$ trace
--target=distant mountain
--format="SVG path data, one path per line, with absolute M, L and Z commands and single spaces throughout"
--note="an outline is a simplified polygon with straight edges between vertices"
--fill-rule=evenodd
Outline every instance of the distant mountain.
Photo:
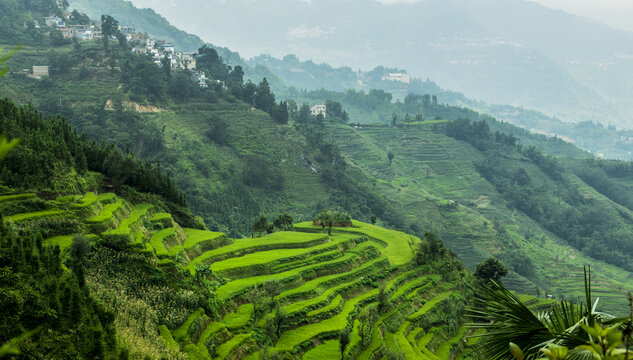
M 405 68 L 418 77 L 431 78 L 444 87 L 463 92 L 469 97 L 491 102 L 527 106 L 569 121 L 591 120 L 633 128 L 633 106 L 628 100 L 633 94 L 630 84 L 633 79 L 633 35 L 584 18 L 549 9 L 535 3 L 522 0 L 430 0 L 409 4 L 388 5 L 358 0 L 337 1 L 333 0 L 312 1 L 278 0 L 255 2 L 247 0 L 223 1 L 189 1 L 187 6 L 153 0 L 135 0 L 137 4 L 150 5 L 180 27 L 198 34 L 217 44 L 228 45 L 248 55 L 267 53 L 280 57 L 288 53 L 338 66 L 369 69 L 379 65 Z

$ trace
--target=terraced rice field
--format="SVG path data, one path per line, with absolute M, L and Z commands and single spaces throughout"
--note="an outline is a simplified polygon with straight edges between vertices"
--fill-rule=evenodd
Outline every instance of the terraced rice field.
M 335 228 L 331 236 L 309 223 L 297 224 L 292 231 L 278 232 L 260 238 L 230 239 L 222 233 L 181 228 L 169 214 L 158 212 L 153 205 L 141 204 L 133 206 L 111 194 L 88 194 L 56 201 L 57 207 L 38 212 L 12 215 L 9 220 L 17 222 L 66 214 L 83 221 L 92 241 L 105 239 L 126 244 L 127 251 L 137 252 L 154 260 L 158 266 L 170 269 L 180 266 L 200 281 L 216 283 L 215 291 L 219 314 L 208 314 L 201 308 L 191 313 L 186 320 L 176 328 L 158 327 L 157 332 L 167 348 L 181 351 L 191 359 L 258 359 L 262 345 L 256 342 L 262 332 L 270 334 L 269 352 L 289 352 L 299 359 L 379 358 L 391 351 L 404 354 L 407 359 L 449 359 L 455 354 L 453 345 L 463 341 L 465 333 L 451 333 L 439 323 L 434 329 L 426 328 L 423 321 L 426 315 L 440 310 L 440 305 L 457 293 L 450 282 L 442 282 L 442 276 L 424 272 L 413 264 L 414 252 L 421 240 L 416 237 L 356 221 L 348 228 Z M 62 253 L 72 244 L 75 234 L 64 234 L 43 240 L 45 245 L 59 246 Z M 360 318 L 376 312 L 379 316 L 370 329 Z M 349 332 L 350 344 L 341 350 L 339 339 L 342 332 Z M 381 311 L 377 310 L 380 291 L 384 288 L 385 299 Z M 12 197 L 8 201 L 33 198 L 27 195 Z M 450 339 L 450 345 L 441 346 L 443 339 Z M 427 355 L 440 350 L 442 357 Z M 278 312 L 283 312 L 283 319 L 278 322 Z

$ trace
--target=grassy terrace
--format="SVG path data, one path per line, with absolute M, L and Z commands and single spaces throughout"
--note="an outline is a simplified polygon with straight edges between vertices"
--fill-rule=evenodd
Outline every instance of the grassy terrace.
M 266 249 L 277 249 L 303 247 L 318 242 L 322 242 L 327 240 L 327 236 L 320 234 L 301 233 L 293 232 L 278 232 L 262 238 L 244 239 L 234 240 L 233 244 L 209 251 L 194 259 L 186 267 L 193 272 L 196 263 L 206 264 L 218 258 L 230 256 L 238 256 L 245 253 L 254 252 Z
M 383 253 L 393 265 L 404 265 L 413 260 L 414 253 L 412 249 L 420 240 L 415 237 L 402 232 L 389 230 L 373 225 L 353 220 L 353 228 L 335 228 L 335 231 L 344 233 L 347 232 L 365 235 L 374 240 L 384 243 L 385 247 Z M 305 223 L 295 224 L 296 229 L 321 230 L 321 227 L 315 226 L 310 222 L 303 222 Z
M 177 228 L 167 228 L 156 233 L 152 236 L 150 242 L 155 252 L 156 256 L 160 259 L 162 259 L 170 256 L 170 254 L 167 250 L 164 245 L 165 240 L 170 237 L 176 236 Z
M 226 271 L 234 269 L 244 268 L 280 262 L 287 260 L 292 260 L 312 254 L 320 253 L 347 245 L 354 238 L 351 236 L 340 235 L 333 237 L 332 241 L 308 248 L 288 249 L 280 249 L 264 251 L 248 254 L 240 257 L 227 259 L 222 261 L 214 262 L 210 267 L 213 271 L 218 272 Z
M 140 204 L 133 207 L 131 212 L 128 217 L 122 220 L 118 228 L 106 232 L 102 235 L 131 235 L 132 227 L 136 225 L 141 219 L 147 215 L 149 211 L 154 207 L 150 204 Z
M 48 210 L 44 211 L 27 213 L 23 213 L 14 215 L 7 217 L 12 221 L 17 222 L 27 220 L 45 217 L 55 216 L 60 215 L 67 214 L 69 211 L 59 210 Z
M 174 266 L 183 266 L 195 275 L 198 264 L 206 265 L 212 271 L 206 275 L 207 282 L 219 282 L 215 292 L 219 314 L 208 314 L 202 307 L 190 312 L 182 323 L 175 327 L 158 326 L 156 333 L 167 350 L 185 353 L 191 359 L 259 359 L 259 350 L 256 340 L 275 320 L 274 307 L 254 303 L 250 290 L 271 280 L 279 280 L 275 299 L 282 307 L 286 315 L 279 337 L 272 337 L 271 350 L 292 351 L 298 359 L 341 359 L 339 337 L 342 331 L 350 331 L 350 345 L 344 350 L 345 358 L 370 359 L 383 357 L 387 350 L 405 354 L 406 359 L 447 360 L 453 358 L 454 345 L 464 338 L 466 332 L 449 333 L 443 328 L 426 330 L 419 327 L 425 316 L 439 310 L 438 304 L 451 296 L 453 284 L 442 282 L 441 275 L 425 273 L 411 262 L 419 238 L 354 221 L 354 228 L 336 228 L 330 237 L 308 223 L 299 224 L 293 232 L 279 232 L 260 238 L 230 240 L 223 233 L 180 228 L 170 214 L 155 212 L 152 205 L 142 204 L 131 207 L 127 202 L 110 194 L 97 195 L 89 193 L 81 197 L 70 196 L 67 201 L 56 200 L 51 210 L 13 215 L 11 219 L 30 219 L 69 213 L 94 231 L 119 225 L 98 235 L 89 235 L 92 242 L 112 236 L 117 241 L 126 237 L 128 250 L 151 258 L 156 266 L 167 271 Z M 380 314 L 373 328 L 362 330 L 369 338 L 362 340 L 361 312 L 375 312 L 380 287 L 386 288 L 386 307 Z M 58 246 L 64 253 L 72 243 L 74 234 L 45 238 L 44 246 Z M 545 306 L 545 299 L 524 298 L 535 307 Z M 109 224 L 102 227 L 94 224 Z
M 333 317 L 314 324 L 303 326 L 283 333 L 276 345 L 277 348 L 291 351 L 295 347 L 315 337 L 325 334 L 330 334 L 339 332 L 348 326 L 348 317 L 355 311 L 357 306 L 361 305 L 377 296 L 379 289 L 374 289 L 345 302 L 342 311 Z
M 112 220 L 114 215 L 120 210 L 124 208 L 125 203 L 123 199 L 117 199 L 116 202 L 105 205 L 101 212 L 97 215 L 87 220 L 88 223 L 101 223 Z
M 28 193 L 24 194 L 20 194 L 4 195 L 0 196 L 0 203 L 15 201 L 19 201 L 24 200 L 31 199 L 36 197 L 36 194 L 32 193 Z
M 284 282 L 299 278 L 305 273 L 326 269 L 334 268 L 338 266 L 351 264 L 358 256 L 354 254 L 346 254 L 346 255 L 338 259 L 333 260 L 313 265 L 303 267 L 275 274 L 262 275 L 231 281 L 217 289 L 216 294 L 219 301 L 224 301 L 247 290 L 260 283 L 273 280 Z

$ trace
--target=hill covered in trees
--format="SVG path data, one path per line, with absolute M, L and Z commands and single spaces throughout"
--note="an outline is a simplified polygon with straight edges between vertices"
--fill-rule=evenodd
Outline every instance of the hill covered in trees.
M 463 351 L 462 339 L 470 331 L 463 326 L 463 314 L 472 275 L 433 237 L 426 239 L 360 222 L 332 223 L 327 231 L 311 222 L 292 225 L 292 219 L 274 223 L 271 235 L 249 239 L 231 239 L 223 233 L 208 231 L 200 221 L 192 219 L 179 192 L 158 169 L 141 163 L 130 154 L 119 169 L 113 160 L 98 159 L 99 155 L 115 158 L 123 156 L 114 148 L 89 142 L 72 131 L 63 118 L 44 118 L 31 107 L 20 107 L 6 100 L 1 102 L 0 129 L 20 136 L 21 143 L 0 162 L 3 176 L 0 198 L 0 266 L 3 275 L 1 305 L 5 310 L 0 327 L 0 343 L 7 344 L 2 350 L 26 359 L 43 356 L 79 358 L 128 358 L 209 359 L 266 358 L 270 356 L 348 358 L 369 358 L 380 354 L 413 357 L 434 352 L 433 358 L 446 359 Z M 121 173 L 135 174 L 134 179 L 112 187 Z M 25 157 L 30 167 L 11 171 Z M 16 180 L 19 175 L 23 181 L 13 184 L 4 177 Z M 95 172 L 97 164 L 104 164 L 103 172 Z

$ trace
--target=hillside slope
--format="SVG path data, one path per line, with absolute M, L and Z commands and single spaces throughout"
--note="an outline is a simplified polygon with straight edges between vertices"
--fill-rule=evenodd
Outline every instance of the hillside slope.
M 551 198 L 546 200 L 535 194 L 530 195 L 537 204 L 544 207 L 551 201 L 561 208 L 570 207 L 582 210 L 582 202 L 588 202 L 592 211 L 607 213 L 610 220 L 606 223 L 591 215 L 596 222 L 591 222 L 589 233 L 597 241 L 600 237 L 590 231 L 609 232 L 605 225 L 614 231 L 605 236 L 612 242 L 619 237 L 618 232 L 629 233 L 631 229 L 631 210 L 620 205 L 582 181 L 571 171 L 564 171 L 563 187 L 579 192 L 583 198 L 581 203 L 565 203 L 570 201 L 546 173 L 528 157 L 506 147 L 500 155 L 493 150 L 483 151 L 466 142 L 446 136 L 444 128 L 448 122 L 422 124 L 393 128 L 382 126 L 368 126 L 352 127 L 340 125 L 330 127 L 330 133 L 352 164 L 376 179 L 380 190 L 400 204 L 403 212 L 412 219 L 421 219 L 420 226 L 440 234 L 449 248 L 457 253 L 467 266 L 472 267 L 492 254 L 504 260 L 516 272 L 505 280 L 506 284 L 525 293 L 533 293 L 537 286 L 547 292 L 568 297 L 580 296 L 583 290 L 578 279 L 582 277 L 582 267 L 589 262 L 595 270 L 600 284 L 598 292 L 603 306 L 614 311 L 622 306 L 626 291 L 632 287 L 631 270 L 624 261 L 614 266 L 603 261 L 614 262 L 610 255 L 597 260 L 598 253 L 577 243 L 577 235 L 566 238 L 541 218 L 527 212 L 510 198 L 516 193 L 502 192 L 481 173 L 480 164 L 498 156 L 504 159 L 494 167 L 512 172 L 523 168 L 528 181 L 539 184 L 538 189 Z M 388 162 L 388 152 L 394 155 L 392 163 Z M 572 221 L 569 216 L 565 221 Z
M 40 251 L 48 253 L 52 248 L 78 277 L 76 264 L 78 243 L 87 246 L 81 269 L 87 293 L 113 317 L 110 342 L 116 340 L 115 348 L 124 349 L 132 357 L 208 359 L 260 358 L 260 350 L 266 353 L 290 353 L 296 358 L 310 358 L 316 354 L 330 358 L 370 358 L 379 354 L 404 353 L 406 359 L 415 359 L 425 353 L 433 359 L 450 359 L 464 349 L 459 344 L 469 330 L 460 326 L 465 302 L 464 272 L 459 263 L 442 256 L 416 263 L 415 254 L 421 240 L 413 236 L 354 221 L 353 227 L 336 228 L 329 236 L 310 223 L 296 224 L 293 231 L 277 232 L 262 238 L 232 240 L 221 233 L 179 227 L 171 216 L 150 203 L 131 204 L 113 193 L 89 194 L 59 197 L 48 201 L 31 194 L 0 195 L 3 213 L 10 211 L 2 226 L 19 231 L 37 231 L 41 238 Z M 76 222 L 77 228 L 51 232 L 58 221 Z M 348 343 L 340 349 L 340 333 L 348 333 Z M 39 347 L 50 335 L 41 334 L 34 341 Z M 70 276 L 70 269 L 59 270 Z

